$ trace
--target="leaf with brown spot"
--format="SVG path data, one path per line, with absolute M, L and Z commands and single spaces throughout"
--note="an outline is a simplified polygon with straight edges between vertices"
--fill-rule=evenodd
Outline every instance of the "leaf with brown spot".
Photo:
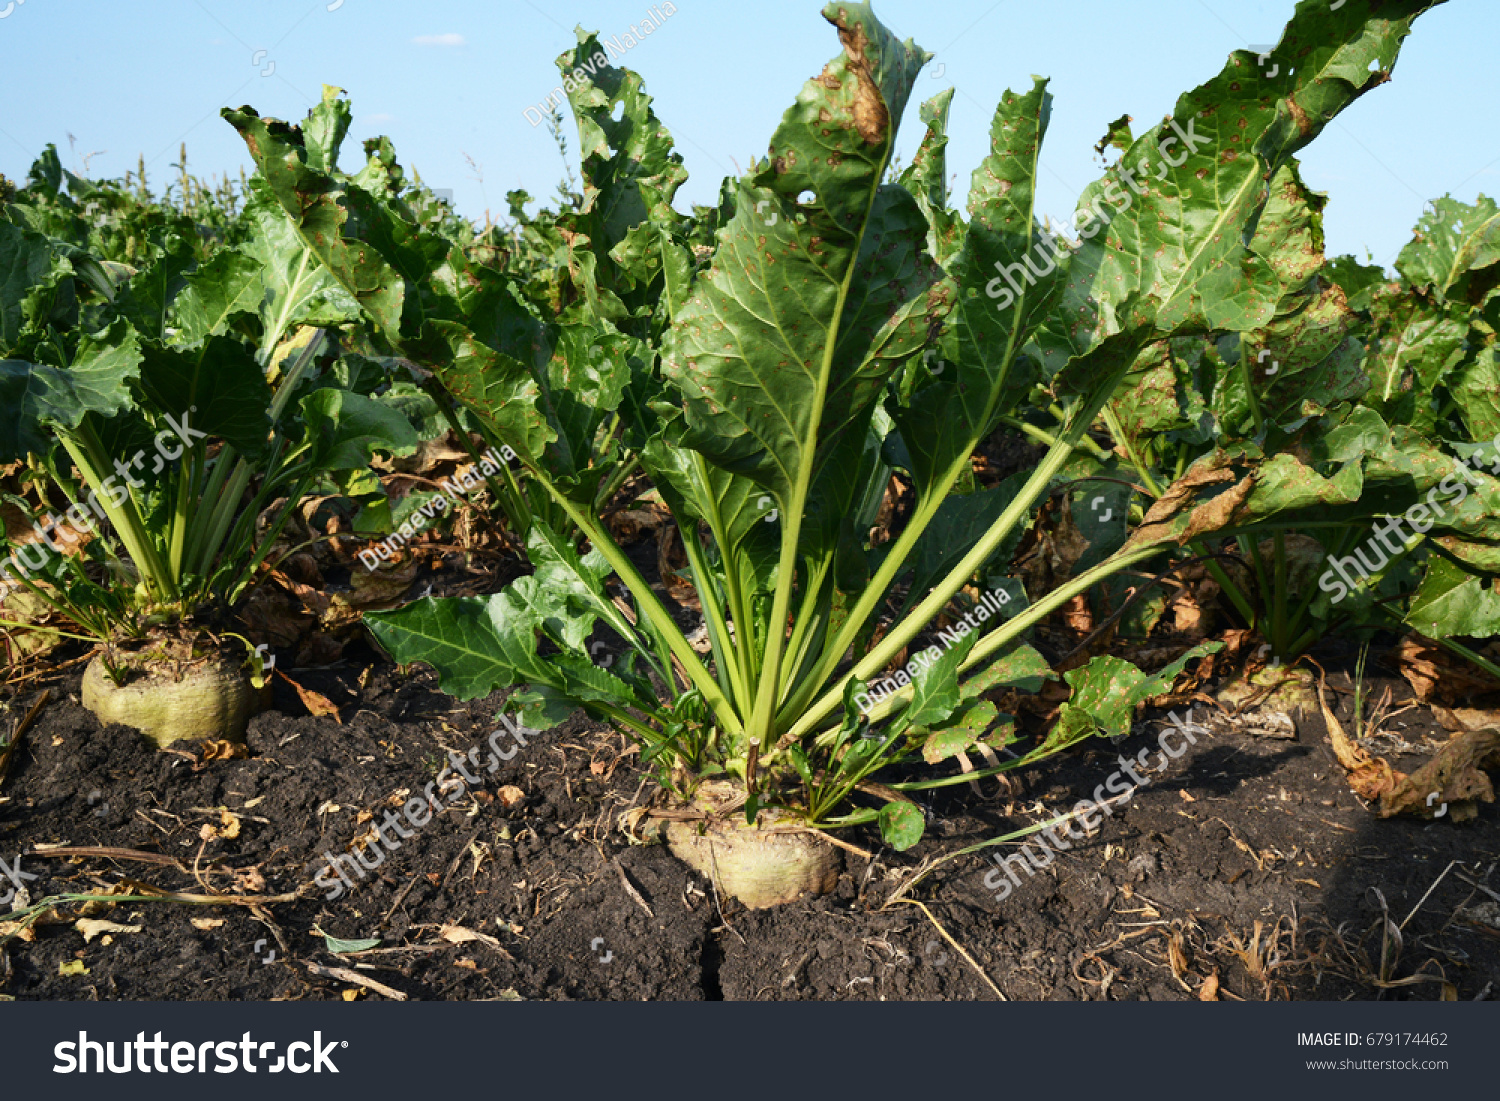
M 751 478 L 775 497 L 785 524 L 793 511 L 800 518 L 805 502 L 792 497 L 814 470 L 837 475 L 848 458 L 847 436 L 862 443 L 873 408 L 890 377 L 928 340 L 928 292 L 943 274 L 925 253 L 928 221 L 905 189 L 882 185 L 899 119 L 927 53 L 891 34 L 863 2 L 826 7 L 825 18 L 837 25 L 845 52 L 827 65 L 821 80 L 809 81 L 772 136 L 766 167 L 738 182 L 735 215 L 718 233 L 711 278 L 698 281 L 663 340 L 662 373 L 683 395 L 686 427 L 682 443 L 720 467 Z M 829 500 L 833 516 L 850 511 Z
M 1217 452 L 1196 462 L 1157 499 L 1127 542 L 1126 546 L 1144 546 L 1165 542 L 1185 543 L 1228 525 L 1234 516 L 1236 508 L 1248 498 L 1253 487 L 1253 479 L 1248 477 L 1238 481 L 1234 472 L 1228 468 L 1229 456 L 1223 452 Z M 1227 486 L 1218 495 L 1199 501 L 1205 490 Z

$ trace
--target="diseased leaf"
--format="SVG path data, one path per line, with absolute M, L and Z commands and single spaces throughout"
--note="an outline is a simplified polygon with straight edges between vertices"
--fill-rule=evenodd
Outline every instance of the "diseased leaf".
M 1047 737 L 1045 745 L 1054 750 L 1096 734 L 1118 738 L 1129 733 L 1135 706 L 1170 690 L 1178 675 L 1189 661 L 1223 649 L 1224 642 L 1201 643 L 1153 676 L 1149 676 L 1125 660 L 1107 655 L 1093 658 L 1088 665 L 1063 675 L 1073 690 L 1071 698 L 1061 705 L 1057 724 Z
M 930 764 L 937 764 L 967 750 L 980 741 L 998 716 L 997 707 L 987 701 L 978 701 L 962 708 L 943 725 L 932 730 L 923 746 L 923 759 Z
M 334 180 L 325 173 L 323 147 L 308 149 L 303 131 L 279 121 L 260 118 L 249 109 L 233 110 L 225 108 L 223 114 L 243 136 L 271 193 L 293 220 L 293 225 L 350 295 L 387 331 L 399 332 L 401 313 L 406 294 L 405 284 L 378 250 L 356 236 L 361 230 L 378 228 L 383 220 L 372 198 L 352 187 L 341 192 Z
M 1080 244 L 1070 263 L 1061 311 L 1075 355 L 1112 333 L 1149 325 L 1169 331 L 1253 330 L 1269 320 L 1281 287 L 1273 266 L 1247 248 L 1266 196 L 1266 182 L 1352 101 L 1384 83 L 1415 17 L 1442 0 L 1397 0 L 1372 13 L 1362 5 L 1301 4 L 1264 66 L 1251 50 L 1236 50 L 1220 75 L 1180 98 L 1170 119 L 1140 135 L 1104 179 L 1084 191 L 1077 220 Z
M 900 361 L 919 349 L 927 333 L 923 304 L 938 272 L 924 256 L 927 222 L 907 192 L 880 183 L 906 97 L 925 55 L 910 43 L 897 43 L 863 4 L 830 5 L 824 15 L 838 26 L 847 51 L 807 85 L 774 134 L 767 162 L 738 188 L 735 218 L 719 232 L 712 269 L 701 276 L 663 344 L 663 372 L 684 396 L 688 432 L 682 442 L 727 470 L 750 477 L 771 491 L 784 510 L 814 479 L 848 433 L 861 440 L 873 401 Z
M 1477 306 L 1500 282 L 1500 204 L 1481 195 L 1475 204 L 1465 204 L 1448 197 L 1435 200 L 1418 223 L 1412 241 L 1404 247 L 1396 262 L 1396 267 L 1418 290 L 1434 292 L 1442 298 Z
M 221 334 L 236 314 L 257 312 L 266 293 L 261 263 L 255 258 L 237 249 L 227 249 L 218 253 L 188 277 L 183 288 L 172 301 L 169 323 L 177 331 L 173 341 L 186 345 L 198 344 L 211 336 Z
M 1052 251 L 1053 242 L 1034 221 L 1033 210 L 1036 165 L 1051 109 L 1045 81 L 1038 80 L 1027 95 L 1006 92 L 993 117 L 990 152 L 974 173 L 968 203 L 970 219 L 961 248 L 950 265 L 957 288 L 945 287 L 941 293 L 952 300 L 952 310 L 940 349 L 943 370 L 892 413 L 910 456 L 910 469 L 920 496 L 942 490 L 967 466 L 967 455 L 995 426 L 1001 413 L 1034 381 L 1034 366 L 1018 357 L 1027 333 L 1044 315 L 1060 284 Z
M 878 820 L 883 839 L 896 851 L 903 852 L 913 847 L 920 841 L 925 824 L 921 810 L 912 804 L 903 802 L 888 802 L 879 811 Z
M 962 693 L 965 700 L 976 698 L 985 692 L 1000 688 L 1016 688 L 1028 693 L 1039 692 L 1046 681 L 1057 679 L 1046 659 L 1028 643 L 1020 642 L 1008 649 L 990 663 L 964 681 Z
M 947 129 L 948 115 L 954 91 L 949 88 L 921 105 L 920 118 L 929 128 L 911 164 L 898 181 L 916 200 L 930 226 L 926 251 L 945 267 L 957 250 L 962 236 L 962 223 L 957 213 L 948 207 L 948 177 L 945 150 L 948 143 Z
M 1429 560 L 1426 574 L 1408 609 L 1406 621 L 1414 630 L 1431 639 L 1462 637 L 1488 638 L 1500 634 L 1500 596 L 1490 583 L 1467 573 L 1445 558 L 1434 556 Z

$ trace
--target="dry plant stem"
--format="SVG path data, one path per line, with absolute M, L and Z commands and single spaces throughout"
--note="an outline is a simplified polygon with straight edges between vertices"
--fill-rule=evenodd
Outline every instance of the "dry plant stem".
M 1497 902 L 1500 902 L 1500 894 L 1463 874 L 1459 873 L 1456 877 Z
M 177 859 L 168 855 L 145 852 L 131 849 L 102 846 L 65 846 L 34 851 L 26 855 L 35 858 L 73 857 L 94 857 L 117 860 L 124 860 L 175 867 L 179 870 L 186 872 L 185 866 Z
M 636 887 L 631 882 L 618 858 L 611 862 L 620 879 L 622 886 L 630 898 L 646 912 L 647 916 L 654 919 L 654 912 Z
M 406 1001 L 408 995 L 350 969 L 339 967 L 327 967 L 308 961 L 301 961 L 310 973 L 316 976 L 347 982 L 372 991 L 394 1001 Z
M 1398 930 L 1404 930 L 1406 926 L 1412 919 L 1437 887 L 1453 868 L 1462 862 L 1454 859 L 1438 876 L 1399 926 Z
M 92 654 L 85 654 L 61 663 L 47 665 L 43 667 L 10 679 L 3 683 L 8 687 L 41 677 L 54 676 L 60 675 L 61 671 L 83 663 L 91 659 Z
M 947 931 L 923 903 L 913 900 L 903 900 L 903 904 L 919 908 L 946 942 L 955 949 L 1001 1001 L 1009 1001 L 1006 997 L 978 964 Z
M 195 905 L 231 905 L 257 907 L 298 901 L 304 896 L 305 888 L 278 895 L 197 894 L 171 891 L 128 878 L 121 881 L 124 886 L 144 894 L 149 899 Z
M 161 890 L 140 882 L 126 879 L 122 883 L 138 893 L 119 895 L 70 894 L 49 896 L 23 910 L 6 915 L 7 924 L 15 923 L 12 931 L 0 936 L 0 947 L 19 936 L 46 913 L 60 905 L 79 903 L 97 903 L 110 904 L 161 902 L 206 906 L 227 905 L 242 906 L 254 909 L 266 905 L 298 901 L 304 894 L 300 891 L 275 896 L 201 895 L 180 893 Z
M 44 689 L 41 696 L 17 725 L 3 751 L 0 751 L 0 785 L 5 781 L 15 751 L 45 705 L 50 701 L 51 689 Z
M 796 828 L 798 832 L 803 832 L 817 836 L 832 845 L 868 861 L 875 859 L 873 854 L 822 830 L 811 827 L 805 826 Z M 777 832 L 774 828 L 769 832 Z
M 996 838 L 968 846 L 934 859 L 894 892 L 881 908 L 883 910 L 896 903 L 906 901 L 905 897 L 917 884 L 950 860 L 1001 844 L 1012 842 L 1075 819 L 1086 812 L 1075 810 L 1051 819 Z M 1122 803 L 1132 797 L 1133 793 L 1127 793 L 1095 804 L 1096 808 Z

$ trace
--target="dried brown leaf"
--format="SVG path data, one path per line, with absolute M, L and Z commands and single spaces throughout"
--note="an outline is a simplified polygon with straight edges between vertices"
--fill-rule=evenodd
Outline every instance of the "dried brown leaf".
M 234 742 L 223 739 L 207 740 L 202 743 L 202 762 L 206 763 L 210 761 L 221 760 L 247 759 L 249 755 L 248 747 L 242 743 Z
M 1384 758 L 1374 757 L 1346 735 L 1327 704 L 1321 680 L 1318 686 L 1318 697 L 1335 755 L 1340 765 L 1346 770 L 1351 790 L 1366 800 L 1377 800 L 1394 790 L 1399 783 L 1406 780 L 1405 774 L 1395 771 Z
M 83 936 L 86 943 L 90 943 L 96 937 L 106 934 L 123 934 L 138 933 L 142 931 L 143 925 L 125 925 L 102 919 L 92 919 L 84 918 L 75 922 L 74 926 Z
M 1455 735 L 1428 761 L 1407 777 L 1402 777 L 1394 789 L 1381 795 L 1378 814 L 1383 818 L 1402 814 L 1423 818 L 1433 818 L 1443 809 L 1438 803 L 1447 805 L 1446 816 L 1459 823 L 1477 816 L 1477 802 L 1495 802 L 1493 785 L 1483 770 L 1487 763 L 1492 767 L 1500 762 L 1500 729 L 1464 731 Z
M 336 722 L 342 723 L 337 706 L 320 693 L 304 687 L 283 672 L 277 670 L 278 675 L 294 688 L 302 702 L 311 714 L 315 716 L 330 716 L 335 718 Z

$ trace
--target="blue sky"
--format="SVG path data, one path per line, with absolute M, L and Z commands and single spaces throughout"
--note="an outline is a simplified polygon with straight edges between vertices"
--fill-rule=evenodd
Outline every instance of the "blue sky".
M 509 189 L 550 198 L 563 166 L 545 126 L 532 127 L 523 113 L 557 85 L 554 59 L 572 44 L 574 25 L 618 36 L 644 21 L 653 0 L 253 0 L 0 0 L 0 150 L 0 172 L 21 179 L 36 153 L 53 141 L 70 169 L 93 176 L 120 176 L 144 154 L 153 185 L 164 184 L 184 140 L 193 172 L 236 172 L 249 158 L 218 108 L 248 103 L 264 114 L 298 121 L 329 83 L 349 90 L 356 114 L 345 164 L 360 163 L 359 139 L 386 133 L 403 161 L 433 187 L 452 189 L 459 213 L 481 220 L 486 208 L 501 216 Z M 962 194 L 983 151 L 989 115 L 1005 89 L 1029 87 L 1031 73 L 1050 76 L 1055 109 L 1042 160 L 1038 212 L 1067 217 L 1079 192 L 1103 170 L 1092 149 L 1111 119 L 1129 112 L 1140 130 L 1168 113 L 1178 95 L 1218 72 L 1230 50 L 1274 43 L 1295 5 L 1290 0 L 875 0 L 876 13 L 893 29 L 936 54 L 905 119 L 899 151 L 908 159 L 922 135 L 915 103 L 954 85 L 949 164 Z M 1390 265 L 1428 199 L 1449 193 L 1464 201 L 1500 191 L 1500 116 L 1494 48 L 1500 41 L 1500 2 L 1453 0 L 1420 18 L 1389 83 L 1369 94 L 1335 122 L 1302 157 L 1306 180 L 1331 196 L 1325 220 L 1330 254 L 1350 252 Z M 678 203 L 712 200 L 721 178 L 763 153 L 782 111 L 839 47 L 815 0 L 768 0 L 756 4 L 675 0 L 676 13 L 618 62 L 640 72 L 692 175 Z

